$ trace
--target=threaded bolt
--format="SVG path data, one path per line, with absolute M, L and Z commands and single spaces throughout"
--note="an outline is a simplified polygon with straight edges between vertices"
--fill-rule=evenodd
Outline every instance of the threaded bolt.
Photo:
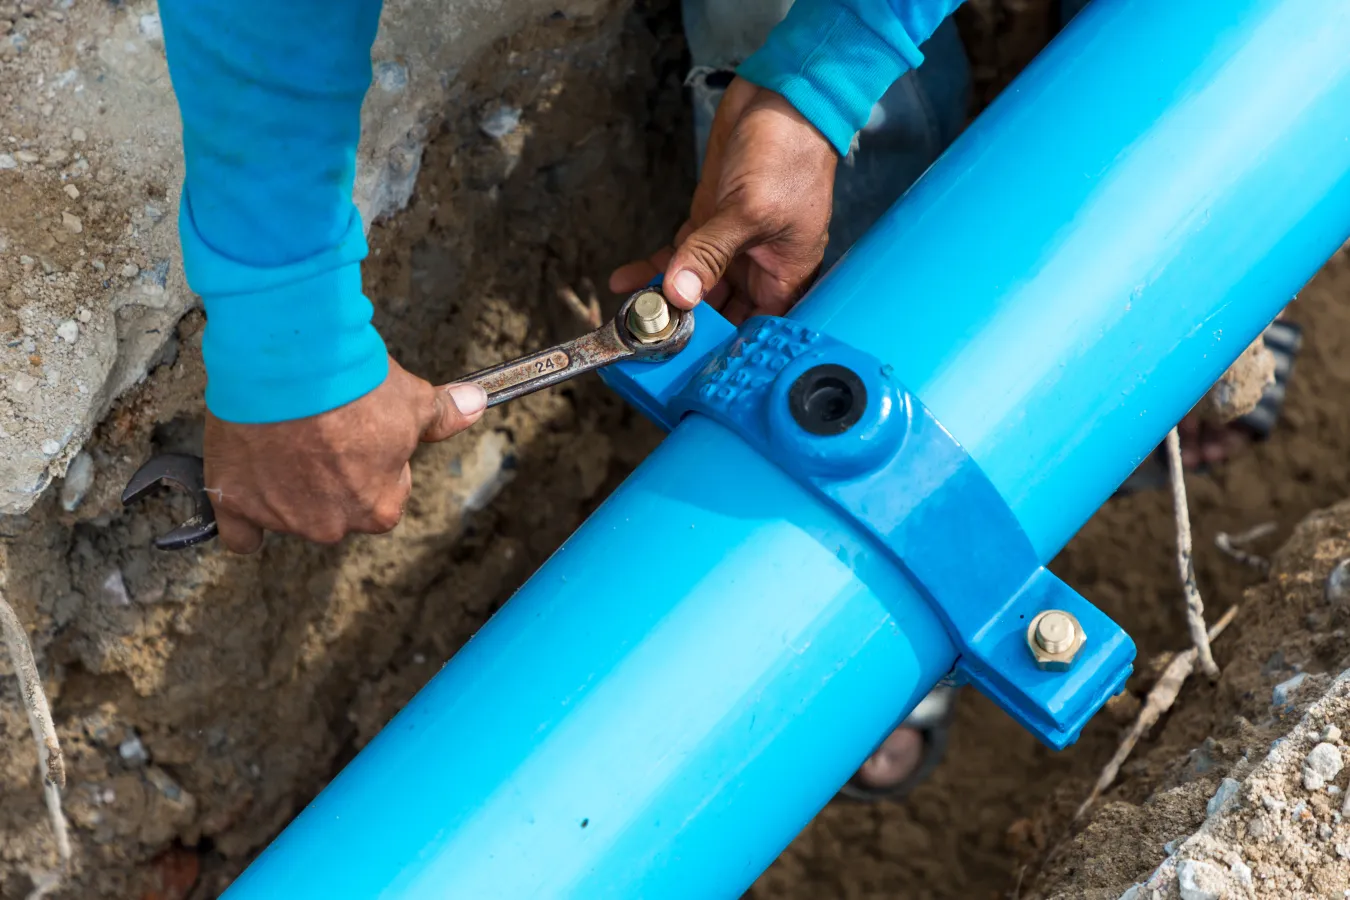
M 1029 625 L 1027 635 L 1028 646 L 1039 668 L 1050 671 L 1067 671 L 1085 643 L 1086 636 L 1077 619 L 1067 612 L 1060 610 L 1048 610 L 1036 616 Z
M 1076 636 L 1073 620 L 1065 613 L 1058 611 L 1050 611 L 1037 622 L 1034 638 L 1038 646 L 1049 653 L 1057 654 L 1065 652 L 1071 648 L 1075 640 Z
M 635 333 L 642 335 L 653 336 L 661 334 L 670 324 L 670 313 L 666 300 L 659 291 L 651 290 L 642 293 L 636 298 L 631 308 L 629 323 Z

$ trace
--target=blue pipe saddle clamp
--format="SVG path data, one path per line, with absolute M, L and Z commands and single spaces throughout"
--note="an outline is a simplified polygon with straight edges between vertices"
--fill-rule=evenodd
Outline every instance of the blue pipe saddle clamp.
M 705 304 L 697 308 L 695 333 L 686 351 L 660 365 L 622 363 L 601 373 L 608 384 L 655 422 L 670 430 L 689 412 L 703 415 L 726 427 L 869 533 L 917 586 L 941 618 L 959 652 L 954 679 L 971 683 L 1041 740 L 1057 750 L 1069 745 L 1107 699 L 1123 690 L 1135 653 L 1133 641 L 1118 625 L 1044 567 L 1010 508 L 977 464 L 913 394 L 877 358 L 785 318 L 755 316 L 736 329 Z

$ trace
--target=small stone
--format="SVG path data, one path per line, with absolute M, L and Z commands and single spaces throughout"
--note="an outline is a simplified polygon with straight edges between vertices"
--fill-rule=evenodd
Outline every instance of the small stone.
M 46 161 L 49 164 L 58 164 L 63 162 L 69 158 L 69 153 L 62 149 L 57 149 L 50 152 Z
M 1279 707 L 1287 705 L 1290 701 L 1291 696 L 1297 691 L 1307 677 L 1305 673 L 1299 673 L 1275 686 L 1272 691 L 1272 705 Z
M 1305 789 L 1312 791 L 1320 790 L 1338 775 L 1343 765 L 1343 760 L 1339 750 L 1335 745 L 1325 742 L 1316 745 L 1309 753 L 1303 762 L 1303 782 Z
M 522 113 L 520 109 L 508 106 L 500 106 L 484 116 L 479 126 L 483 133 L 495 139 L 501 139 L 515 131 L 519 126 Z
M 1240 789 L 1240 783 L 1232 778 L 1223 778 L 1215 793 L 1207 803 L 1207 814 L 1212 816 L 1226 808 L 1236 797 Z
M 1328 724 L 1323 730 L 1321 736 L 1322 741 L 1330 743 L 1338 743 L 1341 738 L 1341 730 L 1334 724 Z
M 1252 872 L 1250 867 L 1240 860 L 1236 860 L 1231 862 L 1229 867 L 1230 871 L 1237 881 L 1244 886 L 1250 886 L 1252 883 Z
M 140 273 L 140 267 L 133 263 L 129 262 L 120 267 L 119 274 L 124 278 L 134 278 Z
M 408 70 L 398 62 L 390 61 L 382 61 L 373 66 L 373 81 L 381 89 L 389 93 L 400 93 L 408 86 Z
M 16 161 L 27 164 L 33 164 L 39 162 L 39 155 L 33 152 L 26 150 L 21 150 L 14 154 Z
M 76 317 L 80 323 L 89 323 L 92 319 L 92 312 L 86 308 L 78 308 Z
M 49 457 L 54 456 L 61 451 L 61 443 L 52 439 L 47 439 L 42 442 L 40 446 L 41 451 L 44 455 Z
M 1318 825 L 1317 834 L 1320 839 L 1325 841 L 1330 840 L 1334 832 L 1331 826 L 1325 822 Z
M 1246 833 L 1250 838 L 1258 840 L 1266 836 L 1269 832 L 1269 826 L 1265 819 L 1257 818 L 1251 820 L 1246 827 Z
M 94 464 L 89 454 L 82 451 L 77 454 L 68 467 L 60 494 L 60 501 L 65 511 L 72 512 L 81 504 L 93 482 L 94 472 Z
M 61 323 L 56 330 L 57 337 L 67 343 L 75 343 L 79 336 L 79 327 L 76 321 L 72 319 L 68 319 Z
M 75 185 L 68 184 L 63 189 L 64 193 L 72 200 L 77 200 L 81 194 Z
M 71 130 L 71 140 L 76 143 L 83 143 L 88 139 L 85 130 L 77 126 Z
M 130 598 L 120 569 L 114 569 L 105 579 L 101 587 L 102 599 L 110 605 L 118 607 L 130 606 Z
M 1225 878 L 1222 871 L 1210 863 L 1194 860 L 1184 860 L 1177 867 L 1179 889 L 1182 900 L 1220 900 L 1225 894 Z
M 37 380 L 33 377 L 25 373 L 20 373 L 13 376 L 10 381 L 11 388 L 15 393 L 24 394 L 32 390 L 37 384 Z
M 1350 599 L 1350 558 L 1339 561 L 1333 568 L 1326 579 L 1324 587 L 1324 595 L 1327 602 L 1334 606 L 1344 606 Z
M 92 268 L 99 272 L 102 272 L 106 270 L 106 264 L 101 260 L 95 259 L 91 264 Z
M 149 756 L 139 737 L 134 734 L 119 745 L 118 752 L 122 759 L 134 765 L 140 765 L 148 762 Z
M 80 234 L 83 230 L 83 225 L 81 220 L 77 217 L 67 212 L 62 212 L 62 225 L 65 230 L 73 234 Z
M 15 169 L 18 164 L 14 156 L 7 153 L 0 153 L 0 170 L 4 170 Z
M 138 24 L 140 33 L 150 40 L 157 40 L 162 38 L 162 24 L 159 16 L 154 14 L 146 14 L 140 16 Z
M 1343 843 L 1339 843 L 1335 845 L 1335 852 L 1338 857 L 1345 859 L 1350 857 L 1350 845 Z

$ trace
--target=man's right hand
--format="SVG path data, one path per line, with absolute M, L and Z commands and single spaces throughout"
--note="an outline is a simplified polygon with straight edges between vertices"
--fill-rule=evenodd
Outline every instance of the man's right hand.
M 469 427 L 482 417 L 487 394 L 476 384 L 459 384 L 437 387 L 407 372 L 391 359 L 387 379 L 374 391 L 342 407 L 304 419 L 268 424 L 229 423 L 207 414 L 205 438 L 205 476 L 223 542 L 231 551 L 248 554 L 261 549 L 265 531 L 293 534 L 318 543 L 334 544 L 350 533 L 384 533 L 396 527 L 412 487 L 409 461 L 419 442 L 441 441 Z

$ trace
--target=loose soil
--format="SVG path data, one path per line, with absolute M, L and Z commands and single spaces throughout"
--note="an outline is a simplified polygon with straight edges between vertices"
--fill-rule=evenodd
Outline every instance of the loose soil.
M 279 538 L 253 559 L 232 558 L 214 549 L 170 557 L 146 550 L 150 535 L 171 521 L 164 507 L 122 516 L 115 504 L 116 487 L 151 449 L 191 448 L 200 440 L 199 316 L 181 324 L 176 355 L 114 410 L 90 447 L 99 475 L 85 504 L 71 516 L 50 496 L 28 517 L 0 521 L 6 590 L 36 639 L 71 768 L 66 807 L 75 827 L 76 871 L 60 897 L 212 898 L 371 737 L 653 447 L 660 436 L 592 378 L 495 409 L 471 434 L 423 450 L 414 462 L 415 497 L 397 533 L 325 549 Z M 577 329 L 555 288 L 594 279 L 670 239 L 692 188 L 692 137 L 681 85 L 684 67 L 676 3 L 652 0 L 583 20 L 548 18 L 463 69 L 442 125 L 429 141 L 410 208 L 374 229 L 366 278 L 384 336 L 404 366 L 438 382 L 569 335 Z M 831 803 L 751 890 L 756 898 L 1000 898 L 1035 884 L 1041 862 L 1115 744 L 1120 723 L 1104 714 L 1067 753 L 1047 752 L 981 697 L 963 696 L 947 763 L 904 804 Z M 1262 577 L 1214 550 L 1214 535 L 1273 520 L 1279 528 L 1258 550 L 1278 546 L 1305 514 L 1350 495 L 1350 473 L 1342 463 L 1350 443 L 1350 260 L 1341 257 L 1308 286 L 1290 312 L 1307 336 L 1278 434 L 1206 476 L 1191 478 L 1199 582 L 1212 610 L 1220 610 Z M 1147 689 L 1151 657 L 1186 646 L 1167 497 L 1154 493 L 1110 501 L 1056 561 L 1053 568 L 1131 631 L 1144 662 L 1132 690 Z M 28 732 L 10 678 L 0 676 L 0 898 L 23 897 L 56 862 L 37 787 Z M 974 5 L 964 21 L 983 98 L 1000 85 L 1050 32 L 1045 4 Z M 1200 744 L 1235 701 L 1232 691 L 1194 680 L 1184 693 L 1197 712 L 1164 729 L 1112 799 L 1140 800 L 1150 789 L 1148 762 Z M 1242 618 L 1215 648 L 1221 665 L 1231 661 L 1261 622 Z M 504 108 L 521 110 L 520 126 L 500 140 L 484 134 L 480 123 Z

